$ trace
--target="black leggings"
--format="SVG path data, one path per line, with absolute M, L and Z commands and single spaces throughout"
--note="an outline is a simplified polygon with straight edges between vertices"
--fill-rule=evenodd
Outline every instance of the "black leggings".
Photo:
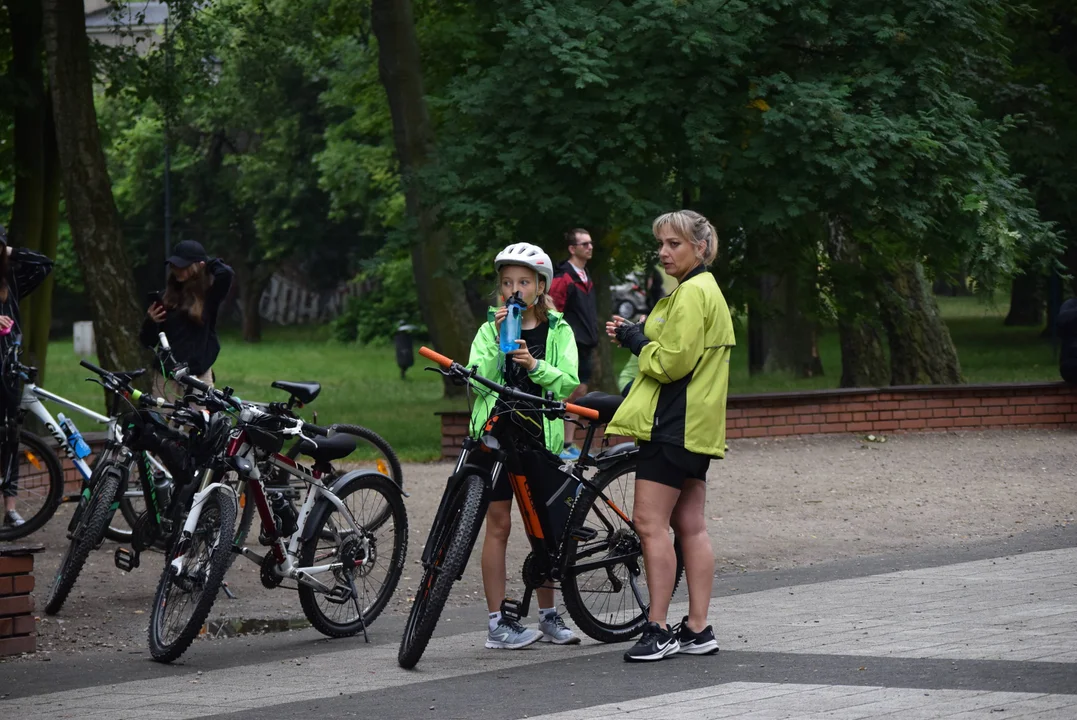
M 0 381 L 0 483 L 3 483 L 1 493 L 3 497 L 17 497 L 18 487 L 19 457 L 18 453 L 19 441 L 19 428 L 14 422 L 20 400 L 11 389 L 6 387 L 4 383 Z

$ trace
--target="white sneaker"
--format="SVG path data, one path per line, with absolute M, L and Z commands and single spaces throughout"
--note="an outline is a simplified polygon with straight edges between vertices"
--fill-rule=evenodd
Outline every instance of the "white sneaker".
M 518 621 L 502 617 L 496 627 L 489 632 L 485 647 L 491 649 L 522 649 L 538 641 L 542 635 L 539 631 L 525 628 Z
M 3 521 L 3 525 L 13 527 L 18 527 L 25 524 L 25 520 L 21 516 L 16 510 L 12 509 L 5 512 Z
M 559 645 L 567 645 L 580 643 L 580 638 L 569 628 L 568 628 L 560 614 L 556 614 L 548 619 L 541 619 L 539 625 L 542 635 L 539 642 L 551 643 Z

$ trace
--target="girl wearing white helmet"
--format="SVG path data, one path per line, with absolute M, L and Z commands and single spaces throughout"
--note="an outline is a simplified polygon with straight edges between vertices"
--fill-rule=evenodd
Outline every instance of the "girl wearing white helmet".
M 487 319 L 474 338 L 467 366 L 477 367 L 480 375 L 538 396 L 551 392 L 559 400 L 565 400 L 579 383 L 577 351 L 572 329 L 555 309 L 547 291 L 553 279 L 553 266 L 549 257 L 540 247 L 527 243 L 517 243 L 508 246 L 496 256 L 494 264 L 498 274 L 497 307 L 490 307 Z M 506 587 L 506 552 L 511 523 L 512 487 L 506 476 L 495 483 L 486 519 L 486 531 L 481 560 L 484 588 L 489 610 L 489 632 L 485 647 L 496 649 L 519 649 L 540 641 L 564 645 L 579 643 L 580 639 L 566 625 L 557 611 L 552 588 L 538 588 L 539 630 L 526 628 L 515 618 L 503 617 L 500 610 Z M 519 349 L 507 354 L 502 353 L 499 345 L 500 327 L 508 312 L 505 302 L 518 292 L 524 303 Z M 542 433 L 544 446 L 556 455 L 563 448 L 564 432 L 563 422 L 544 419 L 541 428 L 536 425 L 531 431 Z M 477 390 L 478 397 L 471 418 L 471 434 L 478 438 L 493 406 L 493 397 Z

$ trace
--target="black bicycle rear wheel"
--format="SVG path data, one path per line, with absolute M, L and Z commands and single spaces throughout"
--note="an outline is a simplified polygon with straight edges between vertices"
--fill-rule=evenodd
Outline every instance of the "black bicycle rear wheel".
M 201 630 L 217 596 L 232 556 L 231 542 L 236 520 L 236 506 L 231 494 L 218 489 L 209 495 L 202 506 L 199 518 L 191 537 L 183 538 L 181 533 L 177 533 L 156 591 L 148 629 L 148 638 L 152 659 L 161 662 L 170 662 L 181 656 Z M 182 571 L 176 571 L 171 562 L 182 559 Z
M 60 462 L 55 453 L 39 436 L 20 428 L 18 449 L 13 459 L 11 468 L 0 468 L 0 488 L 15 486 L 13 492 L 16 499 L 15 509 L 25 522 L 20 525 L 10 525 L 0 516 L 0 541 L 9 541 L 27 536 L 41 528 L 55 513 L 64 496 L 64 473 Z
M 101 465 L 92 481 L 89 498 L 76 510 L 81 514 L 71 534 L 70 544 L 60 564 L 46 600 L 45 611 L 48 615 L 55 615 L 61 610 L 90 553 L 102 540 L 111 517 L 114 513 L 113 505 L 121 483 L 121 470 L 113 465 Z
M 633 584 L 649 609 L 649 593 L 639 537 L 627 522 L 586 485 L 574 505 L 563 545 L 562 594 L 566 609 L 581 631 L 600 642 L 623 642 L 642 632 L 647 620 L 647 612 L 641 608 L 633 590 Z M 626 514 L 631 512 L 634 493 L 636 459 L 627 459 L 594 476 L 592 483 Z M 674 588 L 678 585 L 683 572 L 683 560 L 679 544 L 674 543 L 676 556 Z M 617 557 L 617 562 L 599 567 L 587 567 Z
M 330 501 L 323 498 L 312 514 L 313 532 L 299 554 L 299 566 L 306 567 L 343 563 L 341 569 L 313 576 L 330 588 L 330 593 L 320 592 L 304 583 L 298 586 L 299 599 L 305 614 L 318 631 L 330 637 L 351 636 L 370 626 L 386 606 L 398 583 L 403 569 L 408 541 L 408 521 L 402 497 L 396 486 L 380 475 L 369 473 L 350 484 L 339 496 L 360 529 L 358 536 L 348 521 Z
M 463 572 L 483 520 L 485 493 L 485 481 L 479 476 L 471 474 L 457 491 L 443 528 L 432 528 L 430 542 L 435 543 L 432 552 L 433 562 L 426 570 L 417 589 L 398 653 L 398 664 L 408 670 L 416 665 L 428 645 L 454 583 Z

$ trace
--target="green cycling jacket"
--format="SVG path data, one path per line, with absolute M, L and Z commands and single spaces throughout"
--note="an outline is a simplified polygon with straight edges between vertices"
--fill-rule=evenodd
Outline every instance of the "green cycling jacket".
M 646 321 L 644 332 L 650 342 L 644 346 L 638 358 L 639 372 L 627 397 L 606 430 L 607 434 L 626 435 L 640 440 L 671 443 L 693 452 L 721 458 L 725 452 L 726 412 L 731 348 L 735 345 L 733 325 L 727 304 L 712 274 L 701 267 L 688 274 L 671 294 L 658 302 Z
M 546 344 L 546 359 L 539 359 L 537 369 L 529 377 L 546 392 L 552 392 L 557 400 L 565 400 L 579 384 L 577 347 L 571 326 L 564 319 L 561 313 L 548 311 L 549 325 Z M 488 309 L 488 321 L 480 327 L 471 346 L 467 368 L 477 367 L 479 375 L 503 384 L 503 371 L 507 357 L 500 351 L 498 334 L 493 319 L 496 308 Z M 469 429 L 473 437 L 478 438 L 494 407 L 496 397 L 492 392 L 481 386 L 473 386 L 476 396 Z M 546 448 L 556 454 L 562 453 L 564 440 L 564 424 L 561 419 L 542 418 Z

